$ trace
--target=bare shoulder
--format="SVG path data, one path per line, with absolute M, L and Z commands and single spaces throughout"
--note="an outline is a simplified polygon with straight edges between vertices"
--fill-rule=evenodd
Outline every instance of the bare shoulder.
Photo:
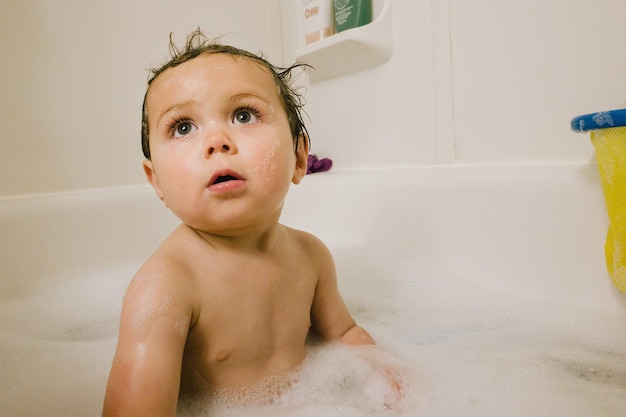
M 179 228 L 170 235 L 145 262 L 136 273 L 129 286 L 125 298 L 125 304 L 129 303 L 152 306 L 163 304 L 176 303 L 178 308 L 186 310 L 193 309 L 193 266 L 187 254 L 179 248 L 185 247 L 185 231 Z
M 330 252 L 324 242 L 316 236 L 308 232 L 288 227 L 289 226 L 283 226 L 287 232 L 290 240 L 302 249 L 307 251 L 311 256 L 324 257 L 331 257 Z
M 330 251 L 323 241 L 314 235 L 308 232 L 291 228 L 285 226 L 289 236 L 288 240 L 291 246 L 297 248 L 298 253 L 293 257 L 298 259 L 301 265 L 310 265 L 315 272 L 318 282 L 327 282 L 332 287 L 336 285 L 336 275 L 334 259 Z

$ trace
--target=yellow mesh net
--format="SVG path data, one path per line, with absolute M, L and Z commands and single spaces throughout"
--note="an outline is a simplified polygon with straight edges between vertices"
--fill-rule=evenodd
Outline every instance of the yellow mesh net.
M 591 131 L 591 140 L 596 151 L 596 155 L 608 212 L 609 224 L 605 247 L 605 252 L 607 269 L 613 281 L 619 290 L 626 293 L 626 145 L 626 127 L 617 127 Z

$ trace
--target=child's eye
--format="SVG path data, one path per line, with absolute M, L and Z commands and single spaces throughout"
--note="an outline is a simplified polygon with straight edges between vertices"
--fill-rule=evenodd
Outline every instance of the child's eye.
M 197 127 L 191 122 L 186 120 L 175 122 L 171 128 L 171 135 L 175 138 L 179 138 L 190 134 L 196 131 Z
M 233 123 L 237 125 L 250 124 L 258 122 L 258 116 L 254 110 L 250 109 L 239 109 L 235 114 L 233 119 Z

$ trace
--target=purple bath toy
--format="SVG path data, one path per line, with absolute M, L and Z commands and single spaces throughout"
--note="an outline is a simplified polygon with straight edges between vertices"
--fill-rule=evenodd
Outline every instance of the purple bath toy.
M 317 155 L 309 155 L 308 158 L 307 170 L 307 174 L 317 173 L 318 172 L 323 172 L 327 171 L 331 169 L 333 164 L 331 159 L 327 158 L 318 159 Z

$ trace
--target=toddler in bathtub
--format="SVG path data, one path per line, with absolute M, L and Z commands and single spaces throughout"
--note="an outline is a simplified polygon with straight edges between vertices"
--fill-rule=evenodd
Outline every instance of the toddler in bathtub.
M 301 98 L 288 84 L 291 69 L 281 70 L 249 52 L 209 41 L 198 30 L 190 35 L 181 51 L 171 43 L 172 60 L 152 72 L 144 99 L 142 127 L 143 168 L 158 197 L 183 221 L 142 266 L 131 281 L 123 301 L 118 343 L 107 386 L 102 416 L 175 416 L 179 398 L 231 389 L 243 391 L 262 380 L 293 371 L 303 362 L 307 353 L 306 341 L 310 331 L 323 341 L 338 341 L 348 345 L 371 345 L 375 343 L 368 332 L 356 324 L 338 291 L 334 263 L 327 247 L 313 235 L 278 224 L 283 203 L 291 183 L 298 184 L 307 172 L 308 136 L 301 118 Z M 398 396 L 403 392 L 389 368 L 381 367 Z

